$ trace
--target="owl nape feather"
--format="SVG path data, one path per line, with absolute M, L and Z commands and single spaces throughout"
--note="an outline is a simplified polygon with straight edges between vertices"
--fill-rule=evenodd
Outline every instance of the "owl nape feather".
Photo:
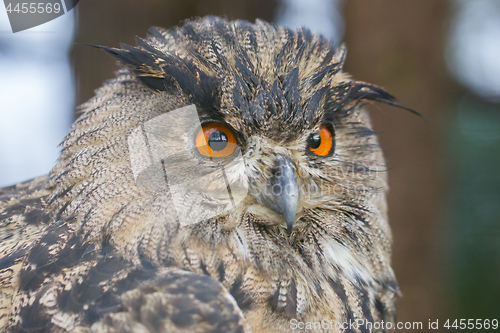
M 93 98 L 79 107 L 81 114 L 62 143 L 61 157 L 48 175 L 0 190 L 0 332 L 290 332 L 302 327 L 309 331 L 348 332 L 387 332 L 395 319 L 395 301 L 400 292 L 391 264 L 392 237 L 387 215 L 387 178 L 384 158 L 364 104 L 368 99 L 400 107 L 394 97 L 376 85 L 354 80 L 342 70 L 346 55 L 345 46 L 336 47 L 327 39 L 302 28 L 295 31 L 258 20 L 254 23 L 210 17 L 188 20 L 171 29 L 152 28 L 147 39 L 137 39 L 137 47 L 122 45 L 121 49 L 100 46 L 123 66 L 112 80 L 106 81 Z

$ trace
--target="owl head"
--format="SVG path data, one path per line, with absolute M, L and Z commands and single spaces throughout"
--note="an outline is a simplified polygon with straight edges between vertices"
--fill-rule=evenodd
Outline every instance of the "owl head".
M 146 260 L 154 265 L 173 263 L 194 270 L 207 271 L 227 282 L 232 268 L 236 277 L 248 266 L 270 277 L 286 276 L 309 282 L 307 289 L 316 298 L 335 281 L 351 280 L 353 285 L 375 285 L 376 294 L 391 285 L 393 295 L 396 288 L 390 262 L 391 233 L 387 221 L 385 194 L 387 188 L 385 163 L 364 105 L 369 100 L 398 105 L 393 97 L 378 86 L 355 80 L 342 71 L 347 49 L 303 28 L 294 31 L 258 20 L 254 23 L 207 17 L 186 22 L 173 29 L 152 28 L 147 39 L 138 39 L 136 47 L 124 45 L 120 48 L 100 47 L 117 59 L 123 68 L 97 92 L 95 97 L 80 107 L 81 115 L 62 144 L 62 156 L 49 177 L 53 192 L 49 202 L 58 218 L 67 220 L 72 230 L 88 241 L 100 244 L 105 241 L 137 262 Z M 218 274 L 220 262 L 224 262 L 225 276 Z M 301 309 L 296 298 L 294 312 Z M 302 309 L 313 306 L 310 300 Z M 376 306 L 373 295 L 370 307 Z

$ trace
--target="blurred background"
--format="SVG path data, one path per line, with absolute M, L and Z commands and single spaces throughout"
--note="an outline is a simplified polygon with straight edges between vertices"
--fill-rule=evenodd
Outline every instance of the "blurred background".
M 54 164 L 59 152 L 57 147 L 74 119 L 74 107 L 90 98 L 104 80 L 114 77 L 116 62 L 101 51 L 80 43 L 116 46 L 121 42 L 134 45 L 134 36 L 144 37 L 151 25 L 170 27 L 187 18 L 211 14 L 253 21 L 259 18 L 293 27 L 304 25 L 339 42 L 345 42 L 349 50 L 345 69 L 356 78 L 383 86 L 402 103 L 431 119 L 426 121 L 402 110 L 383 105 L 370 106 L 372 118 L 390 168 L 389 210 L 394 236 L 394 268 L 404 296 L 398 301 L 398 321 L 423 321 L 425 332 L 429 320 L 440 320 L 440 328 L 446 319 L 500 319 L 500 103 L 500 0 L 426 0 L 412 1 L 390 0 L 245 0 L 236 2 L 227 0 L 171 0 L 167 1 L 97 0 L 82 0 L 72 12 L 46 24 L 15 34 L 11 32 L 6 12 L 0 7 L 0 187 L 47 173 Z

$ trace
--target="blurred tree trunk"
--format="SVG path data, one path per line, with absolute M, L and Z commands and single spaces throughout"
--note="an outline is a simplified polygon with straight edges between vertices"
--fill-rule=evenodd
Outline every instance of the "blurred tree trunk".
M 394 236 L 393 263 L 403 296 L 398 302 L 398 321 L 421 321 L 426 332 L 429 319 L 446 317 L 450 303 L 446 298 L 444 277 L 438 267 L 445 261 L 442 249 L 436 242 L 442 237 L 439 216 L 441 207 L 445 204 L 444 197 L 445 190 L 439 172 L 439 142 L 438 123 L 444 119 L 456 92 L 447 74 L 444 62 L 444 44 L 448 17 L 450 12 L 448 0 L 428 0 L 412 1 L 390 0 L 347 0 L 343 11 L 346 23 L 346 42 L 349 52 L 345 69 L 356 78 L 383 86 L 403 104 L 432 119 L 431 123 L 413 116 L 406 111 L 379 104 L 370 107 L 375 130 L 382 132 L 379 136 L 380 144 L 384 147 L 389 169 L 389 214 Z
M 146 37 L 148 30 L 151 26 L 159 26 L 167 28 L 177 25 L 184 19 L 198 16 L 213 15 L 225 16 L 230 19 L 245 19 L 251 21 L 260 18 L 270 21 L 273 19 L 277 4 L 277 0 L 245 0 L 241 1 L 217 0 L 189 0 L 185 1 L 177 0 L 160 1 L 112 0 L 101 1 L 95 0 L 79 1 L 77 8 L 78 14 L 78 27 L 76 43 L 84 43 L 117 47 L 122 43 L 135 45 L 134 36 Z M 77 45 L 72 51 L 76 77 L 77 105 L 87 100 L 93 96 L 93 90 L 101 86 L 103 81 L 114 77 L 113 72 L 118 69 L 115 60 L 110 57 L 100 50 L 83 45 Z

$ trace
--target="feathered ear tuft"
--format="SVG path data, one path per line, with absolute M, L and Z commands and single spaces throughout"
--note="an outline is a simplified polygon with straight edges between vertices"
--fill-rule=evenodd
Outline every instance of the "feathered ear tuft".
M 372 100 L 380 102 L 400 108 L 408 111 L 424 119 L 430 120 L 418 112 L 404 106 L 397 102 L 395 97 L 390 94 L 382 88 L 376 85 L 360 81 L 354 81 L 351 86 L 349 93 L 348 99 L 353 100 L 360 100 L 364 99 L 368 100 Z
M 122 44 L 120 49 L 102 46 L 90 45 L 91 46 L 102 49 L 112 56 L 117 59 L 125 66 L 133 71 L 138 80 L 156 92 L 163 91 L 170 92 L 177 91 L 181 91 L 190 102 L 205 106 L 211 108 L 217 108 L 220 103 L 217 89 L 220 85 L 216 76 L 207 64 L 207 61 L 200 56 L 193 53 L 196 62 L 186 59 L 182 59 L 175 55 L 166 52 L 164 53 L 156 49 L 146 40 L 138 39 L 138 47 L 134 47 Z
M 146 85 L 152 89 L 158 91 L 165 91 L 166 89 L 165 82 L 166 74 L 163 68 L 165 61 L 161 56 L 158 51 L 151 47 L 145 48 L 138 48 L 123 44 L 121 49 L 97 45 L 85 44 L 86 45 L 102 49 L 119 61 L 125 66 L 133 71 L 137 78 Z M 142 43 L 141 46 L 147 45 L 146 43 Z

